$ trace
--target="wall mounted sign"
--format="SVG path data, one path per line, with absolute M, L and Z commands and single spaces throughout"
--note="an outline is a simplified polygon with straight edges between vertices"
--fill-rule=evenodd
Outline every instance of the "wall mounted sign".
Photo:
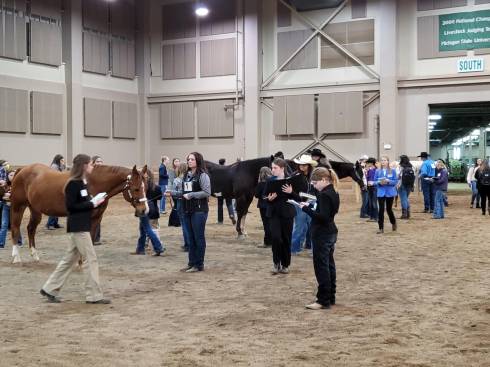
M 473 72 L 479 72 L 484 71 L 484 59 L 482 58 L 466 58 L 462 59 L 458 59 L 457 62 L 457 69 L 458 73 Z
M 480 11 L 448 14 L 444 15 L 439 15 L 439 51 L 471 50 L 473 49 L 490 48 L 490 10 L 482 10 Z

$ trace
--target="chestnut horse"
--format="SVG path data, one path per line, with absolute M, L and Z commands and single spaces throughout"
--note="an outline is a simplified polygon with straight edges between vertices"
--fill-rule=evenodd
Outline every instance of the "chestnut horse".
M 69 172 L 58 172 L 42 164 L 32 164 L 17 171 L 12 182 L 11 201 L 11 226 L 13 245 L 12 255 L 14 264 L 21 261 L 17 245 L 20 234 L 20 227 L 25 210 L 28 206 L 31 214 L 27 229 L 31 255 L 35 260 L 39 260 L 35 244 L 35 233 L 43 214 L 58 217 L 67 216 L 65 204 L 64 189 L 69 177 Z M 124 167 L 100 165 L 95 167 L 87 180 L 89 194 L 92 196 L 105 191 L 108 195 L 105 202 L 92 211 L 91 231 L 92 241 L 94 238 L 97 225 L 101 222 L 102 216 L 108 204 L 110 198 L 122 192 L 125 198 L 135 209 L 136 216 L 143 216 L 149 211 L 146 196 L 146 182 L 144 175 L 148 169 L 145 165 L 140 173 L 134 165 L 132 170 Z

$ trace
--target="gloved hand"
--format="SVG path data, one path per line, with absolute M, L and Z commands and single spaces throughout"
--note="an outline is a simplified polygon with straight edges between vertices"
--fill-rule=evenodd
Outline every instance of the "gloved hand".
M 105 201 L 105 198 L 102 198 L 97 200 L 96 198 L 92 198 L 90 201 L 93 203 L 94 207 L 95 208 L 101 204 Z

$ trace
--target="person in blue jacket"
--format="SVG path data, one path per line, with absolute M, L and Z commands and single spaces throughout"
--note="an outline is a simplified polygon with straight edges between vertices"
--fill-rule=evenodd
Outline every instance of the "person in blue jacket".
M 379 229 L 377 233 L 380 234 L 384 233 L 384 215 L 385 205 L 393 231 L 397 230 L 396 218 L 395 217 L 392 208 L 394 199 L 397 195 L 396 187 L 398 180 L 396 170 L 391 168 L 390 165 L 389 158 L 384 155 L 381 159 L 381 168 L 376 170 L 374 180 L 374 182 L 377 188 L 377 196 L 379 209 L 378 222 Z
M 424 200 L 424 213 L 432 213 L 434 209 L 434 196 L 433 183 L 431 178 L 435 176 L 435 165 L 434 161 L 430 157 L 430 155 L 426 152 L 422 152 L 418 157 L 423 161 L 422 167 L 421 165 L 419 176 L 421 180 L 421 186 L 423 194 Z
M 436 219 L 444 219 L 444 211 L 445 203 L 444 205 L 445 196 L 447 192 L 448 184 L 448 172 L 444 163 L 441 159 L 436 162 L 436 174 L 432 180 L 435 194 L 433 218 Z
M 165 193 L 167 189 L 168 183 L 169 178 L 167 170 L 167 166 L 170 160 L 167 156 L 162 156 L 161 163 L 159 167 L 159 186 L 163 194 L 164 193 Z M 166 214 L 165 206 L 166 200 L 165 196 L 162 196 L 160 202 L 160 214 Z

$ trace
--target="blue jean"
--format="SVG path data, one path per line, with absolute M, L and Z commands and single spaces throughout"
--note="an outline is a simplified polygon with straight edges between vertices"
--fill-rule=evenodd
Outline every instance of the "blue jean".
M 166 202 L 165 193 L 167 186 L 168 185 L 159 185 L 161 189 L 162 193 L 162 198 L 160 200 L 160 213 L 165 212 L 166 207 L 165 209 Z
M 182 199 L 176 199 L 174 200 L 176 207 L 177 213 L 178 213 L 181 225 L 183 235 L 184 243 L 183 248 L 187 251 L 189 250 L 190 236 L 190 232 L 186 222 L 185 223 L 184 217 L 184 213 L 182 207 Z
M 47 223 L 47 227 L 54 227 L 58 226 L 58 217 L 54 217 L 50 216 L 49 215 Z
M 376 187 L 372 186 L 371 186 L 367 188 L 368 194 L 368 214 L 370 218 L 377 221 L 378 219 L 378 206 L 377 195 L 377 191 Z
M 0 209 L 2 214 L 1 218 L 0 233 L 0 247 L 4 247 L 6 243 L 8 229 L 10 221 L 10 206 L 5 203 L 6 202 L 0 201 Z M 17 244 L 22 244 L 22 238 L 21 236 Z
M 424 199 L 424 210 L 427 211 L 429 210 L 432 211 L 434 210 L 434 193 L 433 186 L 432 182 L 428 182 L 422 178 L 421 183 L 422 190 Z
M 369 196 L 367 190 L 361 190 L 361 196 L 362 202 L 360 210 L 360 217 L 362 218 L 366 218 L 369 214 L 368 215 L 369 205 Z
M 188 266 L 197 268 L 202 271 L 204 267 L 204 260 L 206 247 L 205 232 L 205 227 L 208 215 L 208 212 L 195 212 L 191 213 L 184 213 L 183 218 L 189 234 L 189 247 Z
M 139 218 L 139 226 L 140 236 L 137 243 L 136 253 L 145 253 L 145 244 L 147 235 L 150 239 L 155 253 L 160 253 L 164 251 L 164 248 L 160 240 L 151 227 L 150 222 L 148 216 L 144 216 Z
M 318 283 L 317 302 L 326 306 L 335 303 L 336 287 L 336 270 L 335 261 L 333 256 L 337 239 L 337 234 L 320 234 L 312 233 L 313 251 L 313 259 L 315 275 Z
M 438 219 L 440 219 L 444 218 L 444 207 L 445 207 L 444 203 L 445 193 L 441 190 L 437 190 L 435 193 L 435 203 L 434 207 L 433 218 Z
M 470 185 L 472 192 L 471 205 L 473 205 L 476 198 L 476 206 L 479 207 L 480 205 L 480 195 L 478 191 L 477 185 L 477 181 L 471 181 L 471 185 Z
M 302 251 L 303 244 L 307 236 L 307 232 L 310 226 L 311 222 L 311 217 L 300 209 L 299 207 L 295 206 L 296 211 L 296 215 L 294 219 L 294 223 L 292 235 L 291 246 L 291 253 L 297 253 Z
M 407 186 L 403 185 L 401 185 L 399 190 L 399 194 L 402 208 L 404 210 L 410 209 L 409 196 L 411 192 L 411 188 Z

